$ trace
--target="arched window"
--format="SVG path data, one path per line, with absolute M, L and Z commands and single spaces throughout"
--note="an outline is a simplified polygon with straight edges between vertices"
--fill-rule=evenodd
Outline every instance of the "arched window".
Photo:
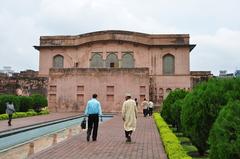
M 114 67 L 112 68 L 116 67 L 115 68 L 119 67 L 119 62 L 116 54 L 115 53 L 111 53 L 107 56 L 106 61 L 106 66 L 107 68 Z
M 98 53 L 94 53 L 92 56 L 91 60 L 90 61 L 90 67 L 93 68 L 102 68 L 103 66 L 103 61 L 102 56 Z
M 159 93 L 162 94 L 163 94 L 163 88 L 159 88 Z
M 166 91 L 166 93 L 169 93 L 173 90 L 171 88 L 167 88 Z
M 122 68 L 134 68 L 134 59 L 132 54 L 130 53 L 125 53 L 122 57 Z
M 64 57 L 61 55 L 57 55 L 53 57 L 53 67 L 56 68 L 63 68 L 64 66 Z
M 167 75 L 171 75 L 174 74 L 175 70 L 175 59 L 173 55 L 169 54 L 168 54 L 164 56 L 163 57 L 163 74 Z

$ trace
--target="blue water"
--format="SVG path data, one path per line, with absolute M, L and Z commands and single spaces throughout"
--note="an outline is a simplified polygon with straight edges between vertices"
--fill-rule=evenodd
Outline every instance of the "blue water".
M 0 138 L 0 150 L 3 150 L 8 148 L 34 139 L 44 135 L 53 133 L 54 132 L 62 130 L 69 127 L 80 125 L 80 124 L 83 119 L 83 117 L 79 117 L 79 118 L 71 120 L 60 122 L 62 123 L 57 123 L 52 125 L 48 125 L 43 127 L 37 128 L 23 132 Z M 112 118 L 113 117 L 103 117 L 103 122 Z

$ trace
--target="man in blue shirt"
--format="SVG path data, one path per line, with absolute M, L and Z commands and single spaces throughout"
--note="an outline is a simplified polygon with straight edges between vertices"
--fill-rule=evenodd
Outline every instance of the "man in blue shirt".
M 85 111 L 85 116 L 88 116 L 88 122 L 87 137 L 87 141 L 91 140 L 90 139 L 91 134 L 92 130 L 92 126 L 93 127 L 92 140 L 95 141 L 97 140 L 97 135 L 99 120 L 99 115 L 102 116 L 101 104 L 100 103 L 97 99 L 97 94 L 93 94 L 92 97 L 92 99 L 88 101 Z

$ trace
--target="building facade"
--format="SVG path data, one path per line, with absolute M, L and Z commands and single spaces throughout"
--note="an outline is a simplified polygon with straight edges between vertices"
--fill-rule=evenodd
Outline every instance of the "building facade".
M 87 101 L 93 93 L 97 93 L 101 102 L 103 107 L 103 111 L 108 112 L 117 112 L 121 110 L 122 103 L 124 100 L 125 93 L 131 93 L 133 98 L 137 98 L 140 103 L 145 98 L 152 100 L 156 103 L 161 103 L 170 91 L 177 88 L 191 90 L 190 56 L 190 52 L 196 46 L 189 43 L 189 34 L 148 34 L 126 31 L 109 30 L 89 33 L 73 36 L 40 36 L 40 46 L 33 46 L 40 52 L 39 59 L 39 77 L 49 77 L 48 92 L 49 107 L 51 111 L 65 112 L 74 111 L 83 111 Z

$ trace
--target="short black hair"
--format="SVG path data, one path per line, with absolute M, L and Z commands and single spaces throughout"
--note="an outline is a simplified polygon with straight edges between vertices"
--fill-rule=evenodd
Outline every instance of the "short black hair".
M 97 94 L 93 94 L 92 97 L 93 98 L 97 98 Z

